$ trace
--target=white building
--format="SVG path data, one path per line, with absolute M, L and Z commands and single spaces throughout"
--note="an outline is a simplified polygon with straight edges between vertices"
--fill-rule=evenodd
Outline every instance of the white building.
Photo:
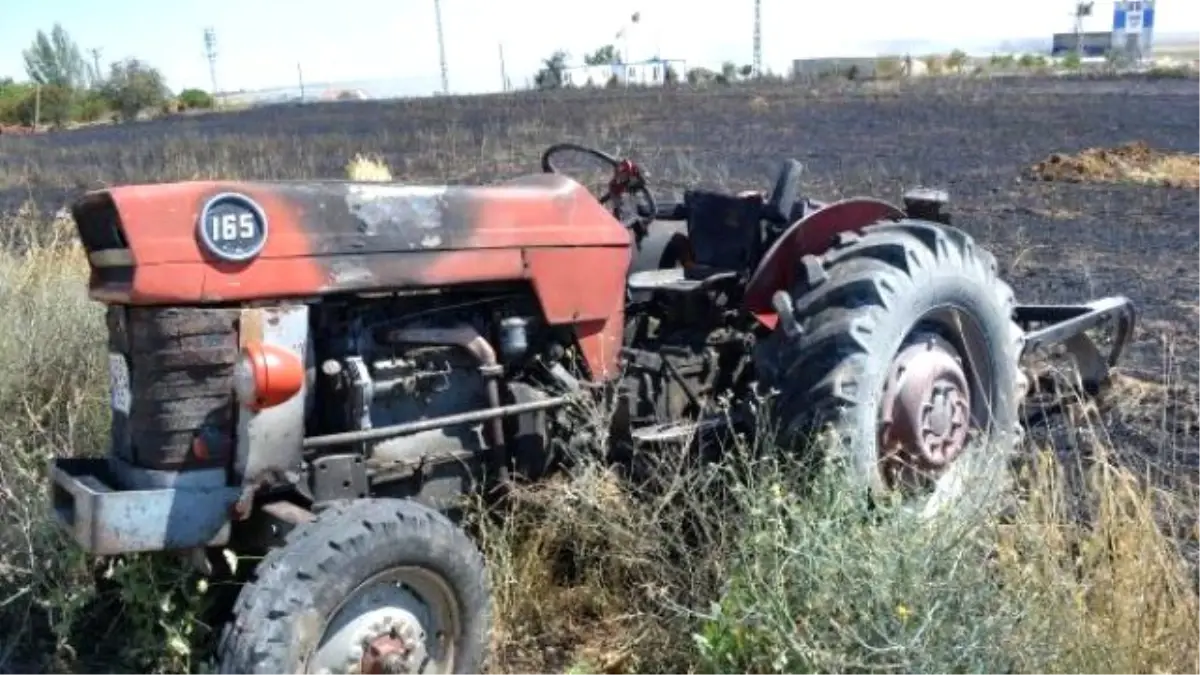
M 685 61 L 677 59 L 653 59 L 640 62 L 605 64 L 601 65 L 569 67 L 563 70 L 563 85 L 577 87 L 605 87 L 612 80 L 621 85 L 661 86 L 665 82 L 668 69 L 673 70 L 680 82 L 686 77 Z

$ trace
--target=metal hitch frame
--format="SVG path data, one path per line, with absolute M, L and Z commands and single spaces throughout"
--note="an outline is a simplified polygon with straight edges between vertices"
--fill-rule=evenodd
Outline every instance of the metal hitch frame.
M 1025 331 L 1022 358 L 1053 344 L 1062 343 L 1077 365 L 1085 392 L 1093 396 L 1108 382 L 1111 368 L 1117 364 L 1132 338 L 1136 322 L 1136 312 L 1132 301 L 1124 296 L 1111 296 L 1083 304 L 1061 305 L 1018 305 L 1014 312 L 1014 321 Z M 1103 355 L 1095 342 L 1084 332 L 1110 321 L 1116 324 L 1113 344 L 1107 356 Z
M 180 550 L 225 544 L 230 536 L 230 511 L 239 496 L 239 489 L 224 485 L 224 470 L 197 471 L 189 474 L 133 468 L 114 458 L 56 458 L 51 462 L 50 471 L 53 511 L 56 521 L 87 553 L 102 556 L 139 552 Z

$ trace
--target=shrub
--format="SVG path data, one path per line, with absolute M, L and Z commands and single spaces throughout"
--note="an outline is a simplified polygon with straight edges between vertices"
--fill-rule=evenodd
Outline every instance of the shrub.
M 182 90 L 177 99 L 184 110 L 205 110 L 213 108 L 214 102 L 213 97 L 207 92 L 203 90 L 192 88 Z

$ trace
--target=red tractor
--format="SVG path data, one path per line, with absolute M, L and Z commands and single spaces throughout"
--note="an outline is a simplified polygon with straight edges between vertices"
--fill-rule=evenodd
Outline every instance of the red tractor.
M 921 190 L 906 194 L 903 207 L 864 197 L 824 204 L 798 195 L 800 164 L 786 161 L 770 194 L 689 190 L 679 203 L 657 205 L 637 164 L 565 143 L 548 149 L 541 172 L 486 186 L 433 186 L 345 181 L 245 182 L 204 181 L 118 187 L 87 193 L 71 209 L 91 266 L 90 295 L 107 306 L 112 423 L 108 457 L 56 459 L 52 468 L 53 510 L 81 547 L 98 556 L 164 550 L 194 555 L 198 562 L 219 549 L 266 554 L 239 596 L 220 643 L 220 667 L 227 672 L 479 672 L 487 655 L 492 611 L 485 563 L 470 537 L 447 515 L 467 492 L 546 475 L 572 443 L 588 442 L 570 426 L 575 403 L 602 396 L 616 403 L 609 434 L 615 462 L 630 448 L 694 441 L 698 430 L 751 429 L 771 418 L 783 451 L 816 452 L 810 433 L 825 429 L 863 495 L 900 491 L 924 512 L 973 510 L 999 493 L 1020 433 L 1020 406 L 1027 387 L 1020 361 L 1034 349 L 1065 342 L 1090 388 L 1103 385 L 1133 331 L 1133 306 L 1121 296 L 1075 306 L 1018 306 L 990 254 L 949 223 L 944 192 Z M 571 152 L 605 163 L 612 175 L 599 197 L 556 167 Z M 1112 352 L 1104 357 L 1084 332 L 1112 319 L 1117 327 Z

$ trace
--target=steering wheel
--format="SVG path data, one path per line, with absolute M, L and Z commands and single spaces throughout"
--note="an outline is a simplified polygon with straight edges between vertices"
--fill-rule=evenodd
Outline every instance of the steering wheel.
M 628 194 L 634 198 L 634 214 L 631 220 L 626 220 L 622 217 L 620 203 L 612 205 L 613 215 L 630 227 L 641 231 L 653 220 L 657 207 L 655 200 L 647 188 L 644 174 L 638 165 L 627 159 L 619 159 L 600 150 L 569 142 L 563 142 L 551 146 L 542 154 L 541 163 L 543 172 L 569 175 L 554 165 L 553 158 L 557 155 L 568 153 L 582 154 L 596 160 L 610 168 L 612 173 L 605 192 L 597 198 L 601 205 L 616 201 Z

